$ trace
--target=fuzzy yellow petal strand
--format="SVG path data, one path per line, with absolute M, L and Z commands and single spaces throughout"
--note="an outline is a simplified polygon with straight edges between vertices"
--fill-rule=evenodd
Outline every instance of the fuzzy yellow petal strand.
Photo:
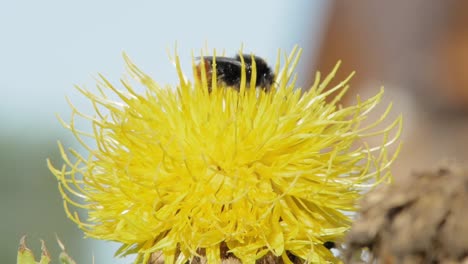
M 269 253 L 279 257 L 286 263 L 290 263 L 288 253 L 307 261 L 323 263 L 336 261 L 335 256 L 323 246 L 323 242 L 339 240 L 349 228 L 351 220 L 349 216 L 355 209 L 355 203 L 365 189 L 389 178 L 389 166 L 395 157 L 387 154 L 387 147 L 396 141 L 400 133 L 401 117 L 386 128 L 376 130 L 377 126 L 386 118 L 388 110 L 375 123 L 362 125 L 368 114 L 381 101 L 383 90 L 373 97 L 348 108 L 337 104 L 348 88 L 348 79 L 333 87 L 328 86 L 339 66 L 321 81 L 319 73 L 312 88 L 305 92 L 295 88 L 293 72 L 301 51 L 295 48 L 286 59 L 283 70 L 276 66 L 276 85 L 268 92 L 255 88 L 251 79 L 247 83 L 244 69 L 239 92 L 207 78 L 206 72 L 202 70 L 200 80 L 196 76 L 193 83 L 184 78 L 178 56 L 174 57 L 180 83 L 175 88 L 163 88 L 139 69 L 124 55 L 132 80 L 122 81 L 123 89 L 118 88 L 102 76 L 99 82 L 99 94 L 78 88 L 91 101 L 95 111 L 95 115 L 84 115 L 73 107 L 72 121 L 65 125 L 85 148 L 85 155 L 59 146 L 65 165 L 56 169 L 49 161 L 48 166 L 59 182 L 59 190 L 64 198 L 67 215 L 90 237 L 123 243 L 117 254 L 138 253 L 137 262 L 145 263 L 153 252 L 163 252 L 166 263 L 183 263 L 203 253 L 209 263 L 220 263 L 222 245 L 244 263 L 252 263 Z M 74 118 L 83 118 L 92 122 L 92 133 L 77 130 Z M 370 147 L 364 143 L 366 138 L 377 135 L 383 138 L 382 145 Z M 85 208 L 88 213 L 87 220 L 79 219 L 72 207 Z M 134 85 L 141 85 L 145 90 L 144 94 L 137 92 Z M 91 146 L 86 145 L 86 137 L 95 141 Z

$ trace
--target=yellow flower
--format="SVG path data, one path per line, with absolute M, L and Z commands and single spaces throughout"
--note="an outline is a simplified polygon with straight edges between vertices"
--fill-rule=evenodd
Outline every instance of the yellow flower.
M 221 83 L 208 83 L 204 69 L 200 78 L 191 83 L 183 76 L 177 54 L 174 60 L 181 83 L 174 88 L 168 87 L 163 88 L 126 58 L 128 69 L 133 78 L 144 87 L 146 93 L 137 93 L 130 82 L 123 80 L 124 90 L 119 90 L 102 77 L 97 94 L 78 88 L 95 106 L 95 115 L 83 115 L 74 108 L 70 124 L 66 125 L 88 152 L 86 157 L 71 149 L 68 155 L 59 142 L 59 146 L 65 163 L 61 169 L 48 165 L 57 178 L 67 214 L 89 237 L 120 242 L 124 244 L 117 254 L 138 253 L 137 262 L 146 263 L 153 252 L 162 251 L 166 263 L 181 263 L 203 253 L 210 263 L 220 263 L 220 245 L 227 246 L 228 250 L 244 263 L 251 263 L 268 253 L 280 257 L 289 264 L 288 254 L 313 263 L 335 262 L 335 257 L 322 243 L 340 239 L 351 225 L 350 213 L 355 211 L 355 203 L 365 189 L 390 178 L 389 166 L 395 156 L 387 159 L 387 147 L 400 135 L 401 117 L 380 132 L 374 129 L 384 119 L 388 111 L 375 123 L 363 127 L 361 123 L 382 98 L 383 89 L 374 97 L 350 107 L 341 107 L 338 102 L 348 88 L 347 83 L 350 77 L 336 86 L 325 90 L 337 70 L 338 66 L 323 81 L 317 72 L 315 84 L 305 92 L 295 88 L 293 71 L 301 52 L 295 48 L 286 59 L 283 69 L 279 72 L 279 55 L 275 69 L 276 81 L 270 92 L 245 86 L 255 87 L 255 81 L 247 82 L 243 71 L 240 91 L 226 87 Z M 74 127 L 74 116 L 84 117 L 92 123 L 93 131 L 89 134 Z M 382 145 L 372 148 L 363 143 L 364 138 L 381 134 L 384 140 Z M 82 220 L 70 206 L 87 209 L 88 220 Z M 88 146 L 82 137 L 89 137 L 94 140 L 95 146 Z M 120 101 L 114 101 L 106 95 L 106 91 L 119 97 Z M 395 127 L 397 131 L 393 137 L 388 136 Z

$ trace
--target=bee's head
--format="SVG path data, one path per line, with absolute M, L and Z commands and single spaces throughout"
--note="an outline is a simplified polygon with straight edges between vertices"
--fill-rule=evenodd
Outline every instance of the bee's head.
M 266 91 L 270 90 L 271 87 L 274 82 L 275 77 L 273 72 L 272 70 L 266 62 L 262 58 L 256 57 L 255 58 L 257 73 L 257 86 L 258 86 L 266 90 Z
M 271 87 L 274 82 L 275 76 L 272 70 L 266 62 L 265 60 L 257 56 L 253 56 L 254 61 L 255 60 L 257 76 L 256 81 L 256 86 L 268 91 Z M 247 78 L 251 79 L 252 69 L 252 56 L 248 54 L 242 54 L 246 68 L 246 72 Z M 237 55 L 236 59 L 240 61 L 240 55 Z

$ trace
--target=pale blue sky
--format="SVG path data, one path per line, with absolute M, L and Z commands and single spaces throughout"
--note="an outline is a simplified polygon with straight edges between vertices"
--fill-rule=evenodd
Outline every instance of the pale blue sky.
M 189 76 L 192 49 L 199 50 L 207 42 L 210 48 L 225 49 L 228 55 L 234 55 L 243 42 L 246 51 L 256 53 L 274 64 L 278 48 L 288 51 L 296 44 L 305 49 L 305 57 L 312 55 L 319 41 L 318 34 L 326 12 L 325 0 L 271 1 L 266 0 L 254 1 L 140 1 L 96 1 L 86 0 L 76 1 L 54 0 L 17 0 L 0 2 L 0 89 L 2 101 L 0 105 L 0 122 L 3 135 L 20 135 L 30 138 L 66 133 L 54 116 L 58 113 L 67 120 L 70 112 L 64 96 L 70 97 L 77 107 L 85 111 L 91 111 L 83 98 L 72 88 L 75 84 L 92 89 L 95 83 L 93 77 L 102 72 L 108 79 L 116 83 L 125 71 L 121 54 L 124 50 L 141 69 L 152 75 L 161 84 L 176 83 L 176 72 L 167 57 L 166 48 L 172 48 L 177 40 L 180 58 Z M 128 263 L 129 261 L 116 262 L 111 260 L 112 251 L 94 250 L 97 263 Z M 298 67 L 304 67 L 305 62 Z

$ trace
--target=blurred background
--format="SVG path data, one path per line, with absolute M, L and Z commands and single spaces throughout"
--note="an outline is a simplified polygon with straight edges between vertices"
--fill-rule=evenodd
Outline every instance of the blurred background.
M 17 246 L 21 236 L 27 233 L 29 246 L 39 254 L 40 239 L 45 239 L 53 257 L 59 253 L 54 234 L 59 236 L 78 263 L 116 263 L 132 263 L 132 258 L 116 260 L 112 258 L 118 244 L 83 238 L 82 232 L 66 218 L 55 179 L 46 167 L 46 159 L 51 158 L 54 164 L 61 164 L 56 141 L 61 140 L 65 146 L 79 148 L 69 133 L 56 119 L 57 114 L 69 121 L 70 109 L 64 97 L 68 97 L 83 112 L 92 113 L 91 105 L 72 87 L 76 85 L 93 90 L 97 74 L 101 73 L 116 84 L 125 72 L 121 54 L 124 50 L 139 67 L 162 84 L 176 84 L 177 80 L 175 69 L 168 59 L 166 49 L 173 50 L 177 41 L 178 51 L 186 74 L 190 76 L 192 50 L 196 54 L 206 45 L 233 56 L 243 43 L 245 52 L 253 52 L 274 64 L 278 48 L 288 53 L 296 43 L 305 50 L 298 68 L 299 78 L 298 85 L 306 89 L 312 82 L 316 70 L 327 74 L 338 59 L 344 62 L 336 80 L 341 80 L 353 70 L 357 71 L 343 104 L 353 103 L 357 93 L 367 99 L 385 85 L 385 101 L 395 103 L 391 116 L 404 115 L 403 149 L 392 169 L 397 180 L 404 180 L 412 171 L 428 168 L 445 159 L 465 162 L 468 157 L 468 74 L 464 72 L 468 67 L 468 4 L 462 1 L 450 0 L 446 1 L 426 0 L 377 2 L 368 0 L 356 2 L 340 1 L 238 1 L 230 3 L 215 1 L 89 1 L 68 2 L 56 0 L 31 1 L 19 0 L 0 2 L 0 88 L 2 100 L 0 107 L 0 187 L 2 220 L 0 242 L 0 263 L 15 263 Z M 76 124 L 85 131 L 89 124 Z

